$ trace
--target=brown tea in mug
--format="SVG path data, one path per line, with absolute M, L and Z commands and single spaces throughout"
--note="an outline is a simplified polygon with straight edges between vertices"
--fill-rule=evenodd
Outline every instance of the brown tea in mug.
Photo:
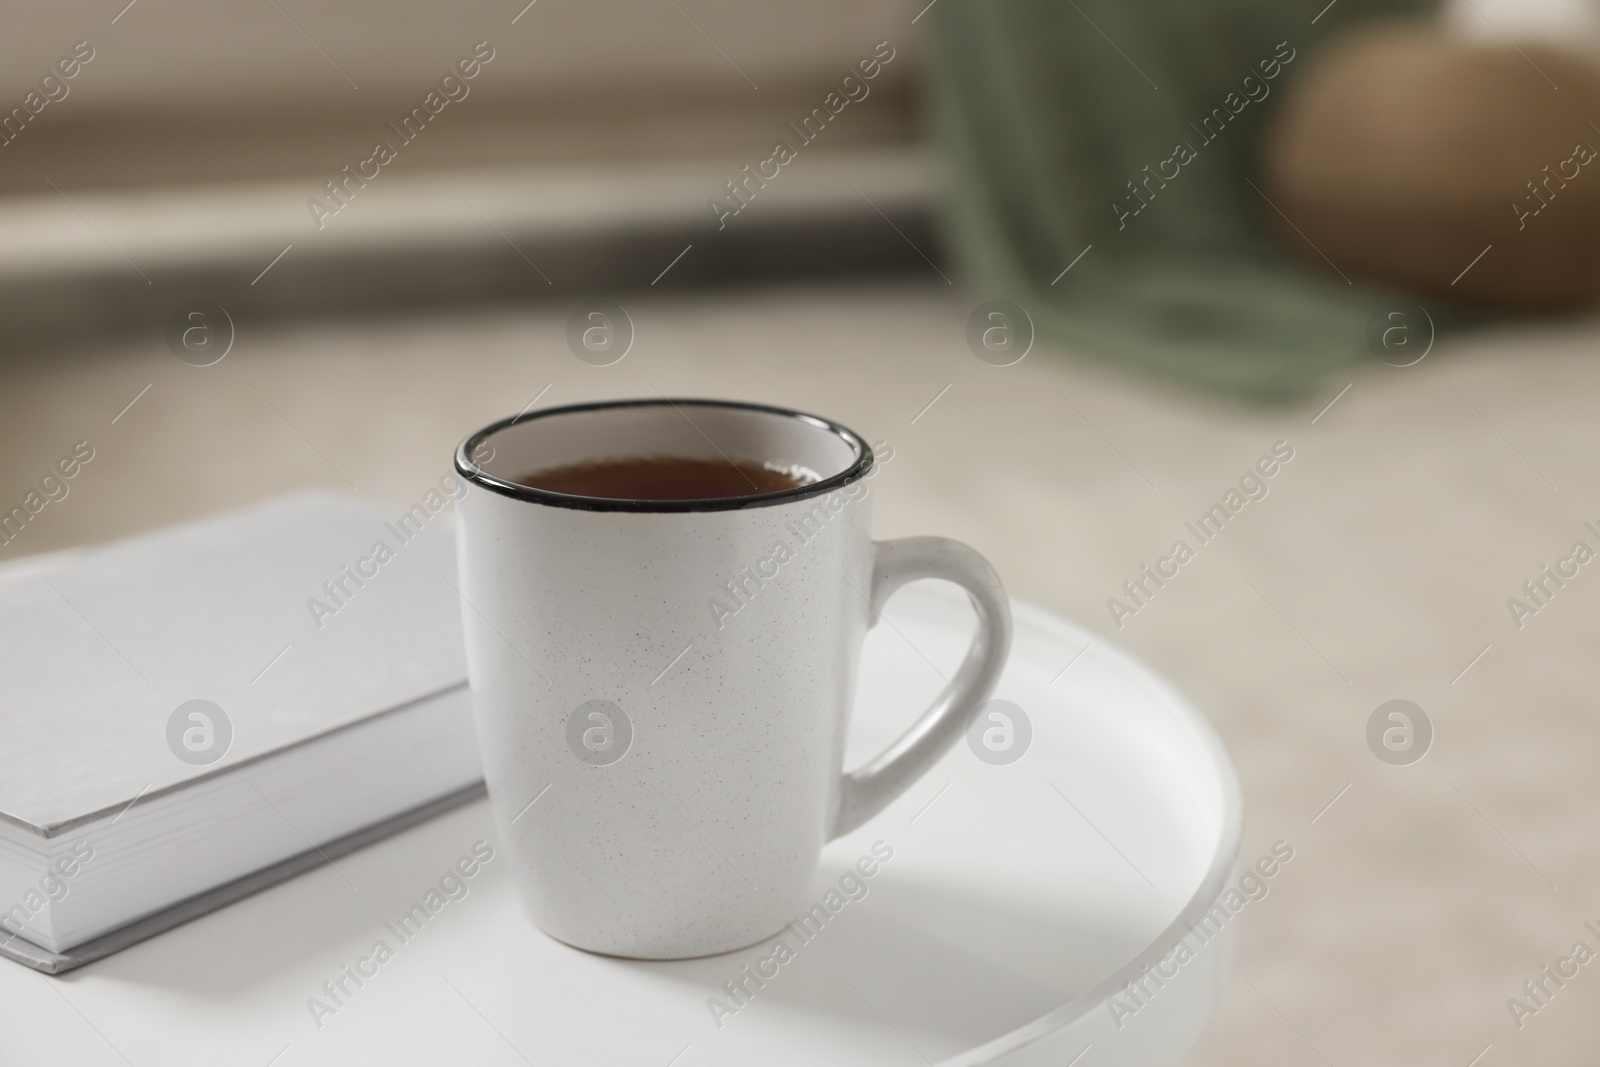
M 657 501 L 718 499 L 757 495 L 802 487 L 820 479 L 812 472 L 801 467 L 768 465 L 753 460 L 667 456 L 605 457 L 604 458 L 533 470 L 514 479 L 519 483 L 532 488 L 569 495 L 614 499 Z

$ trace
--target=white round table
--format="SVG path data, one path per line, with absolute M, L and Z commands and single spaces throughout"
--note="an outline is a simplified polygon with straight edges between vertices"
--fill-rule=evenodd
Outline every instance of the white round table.
M 1228 757 L 1198 711 L 1148 669 L 1055 616 L 1019 604 L 1013 657 L 995 697 L 1023 710 L 1027 723 L 985 720 L 990 745 L 963 743 L 874 821 L 828 846 L 812 886 L 821 914 L 776 940 L 725 956 L 663 964 L 591 956 L 548 939 L 523 916 L 503 862 L 493 861 L 404 942 L 392 928 L 479 839 L 497 848 L 485 801 L 478 801 L 91 965 L 54 979 L 8 962 L 0 966 L 0 1062 L 152 1065 L 543 1064 L 726 1067 L 858 1064 L 1146 1067 L 1177 1062 L 1203 1029 L 1220 992 L 1238 919 L 1218 903 L 1237 862 L 1242 816 L 1238 785 Z M 959 659 L 973 620 L 957 591 L 927 582 L 900 593 L 868 640 L 847 765 L 883 748 L 928 703 Z M 865 856 L 873 875 L 840 881 Z M 372 955 L 380 940 L 391 949 L 381 964 Z M 345 971 L 365 958 L 359 983 Z

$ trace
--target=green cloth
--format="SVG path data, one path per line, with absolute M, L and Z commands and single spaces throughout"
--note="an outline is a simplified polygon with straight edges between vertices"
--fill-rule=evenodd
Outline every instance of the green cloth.
M 1040 338 L 1099 353 L 1145 370 L 1225 392 L 1262 399 L 1302 398 L 1338 368 L 1371 356 L 1365 340 L 1368 317 L 1392 294 L 1305 264 L 1275 230 L 1276 212 L 1259 190 L 1261 145 L 1273 111 L 1327 34 L 1360 19 L 1418 13 L 1434 6 L 1426 0 L 1339 0 L 1319 16 L 1322 0 L 939 0 L 932 8 L 936 123 L 950 166 L 949 233 L 960 265 L 984 297 L 1008 299 L 1026 309 Z M 1195 154 L 1186 164 L 1174 150 L 1181 143 Z

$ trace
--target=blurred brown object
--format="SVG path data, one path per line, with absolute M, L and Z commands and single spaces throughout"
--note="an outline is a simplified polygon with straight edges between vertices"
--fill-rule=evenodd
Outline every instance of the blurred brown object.
M 1319 263 L 1318 250 L 1343 270 L 1417 291 L 1505 308 L 1554 309 L 1600 303 L 1600 131 L 1589 119 L 1600 116 L 1600 68 L 1582 55 L 1536 45 L 1487 47 L 1451 39 L 1436 29 L 1408 24 L 1359 31 L 1327 46 L 1291 87 L 1267 140 L 1265 170 L 1273 198 L 1301 234 L 1284 227 L 1285 240 Z

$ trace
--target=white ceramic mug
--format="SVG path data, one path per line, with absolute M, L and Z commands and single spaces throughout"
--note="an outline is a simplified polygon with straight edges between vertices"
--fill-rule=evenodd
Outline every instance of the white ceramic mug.
M 734 950 L 772 936 L 799 911 L 823 844 L 879 812 L 948 750 L 996 682 L 1009 649 L 1011 624 L 1005 592 L 989 563 L 963 544 L 932 536 L 872 543 L 866 481 L 875 457 L 863 438 L 836 423 L 780 408 L 722 401 L 660 399 L 596 403 L 549 409 L 497 422 L 463 441 L 454 463 L 472 487 L 459 505 L 458 554 L 468 666 L 485 772 L 497 825 L 532 917 L 551 936 L 582 949 L 635 958 L 683 958 Z M 863 637 L 894 589 L 921 577 L 949 579 L 968 590 L 980 622 L 964 663 L 934 705 L 888 750 L 852 773 L 842 771 L 845 730 Z M 821 478 L 813 484 L 758 495 L 694 501 L 597 499 L 530 489 L 516 478 L 540 468 L 618 457 L 731 458 L 802 466 Z

